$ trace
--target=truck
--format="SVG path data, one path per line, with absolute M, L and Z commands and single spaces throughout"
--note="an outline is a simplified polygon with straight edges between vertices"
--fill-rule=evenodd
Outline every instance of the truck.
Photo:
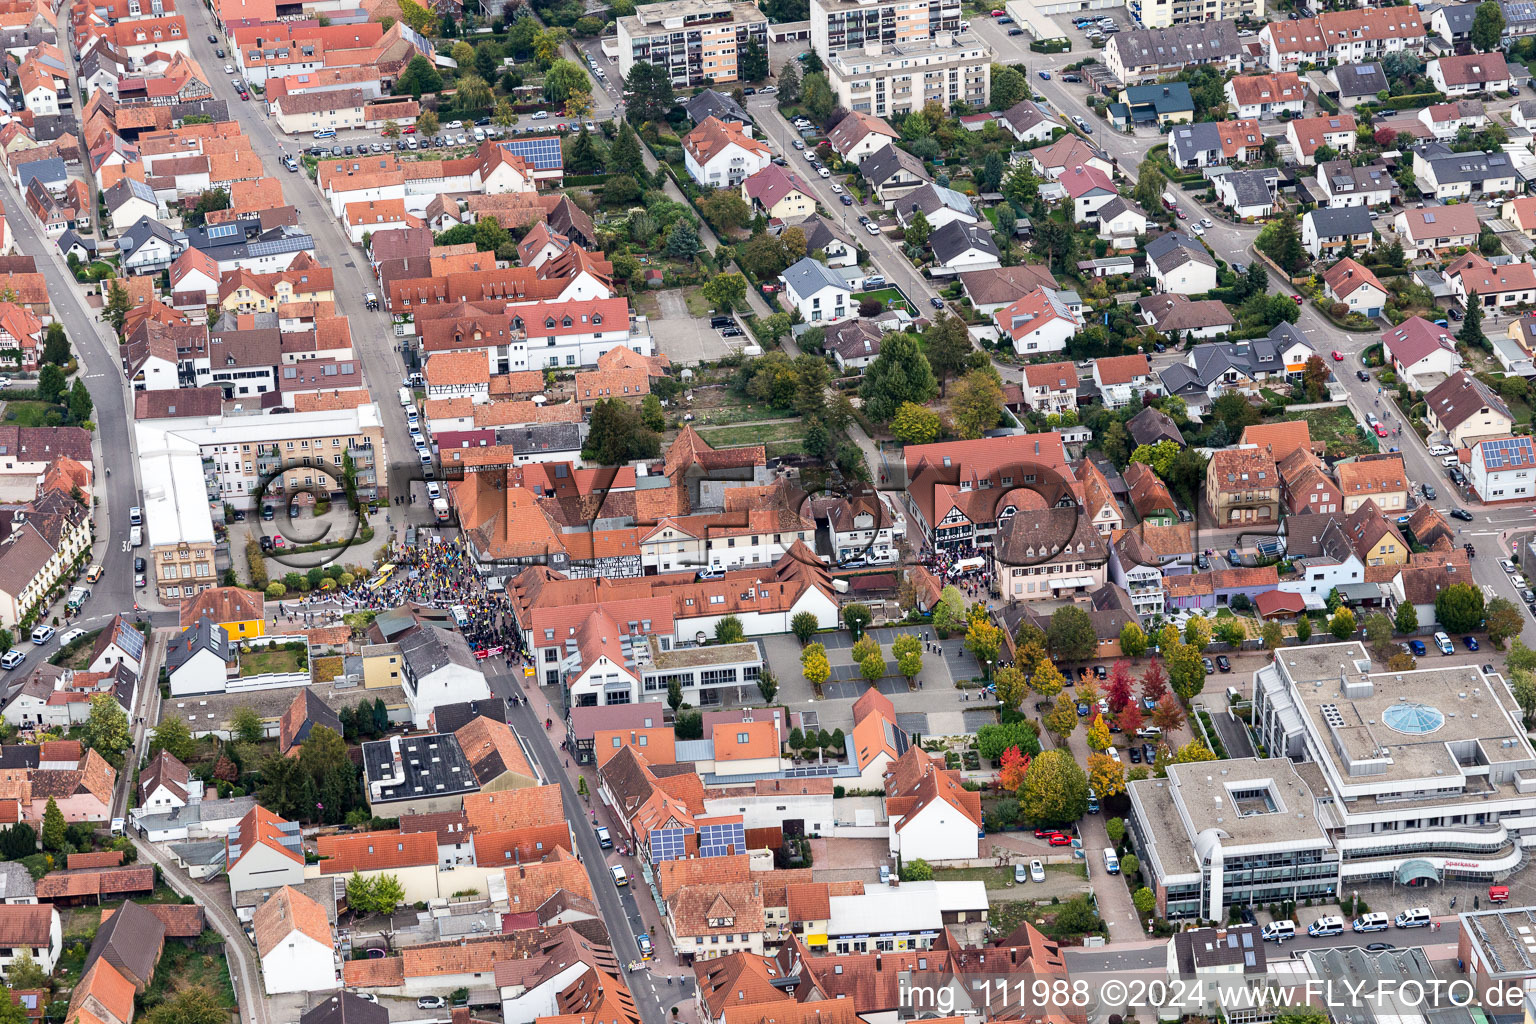
M 446 497 L 439 497 L 432 500 L 431 504 L 436 522 L 441 523 L 445 523 L 449 521 L 450 515 L 448 503 Z
M 366 292 L 364 298 L 365 308 L 369 310 L 379 310 L 379 300 L 375 293 L 371 292 Z
M 1161 200 L 1165 208 L 1171 212 L 1177 210 L 1177 204 L 1171 192 L 1166 191 L 1161 195 Z

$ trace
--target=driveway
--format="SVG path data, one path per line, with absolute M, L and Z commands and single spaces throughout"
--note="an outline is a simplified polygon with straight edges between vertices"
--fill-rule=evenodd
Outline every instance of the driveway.
M 664 345 L 657 339 L 659 345 L 671 358 L 674 364 L 691 365 L 723 358 L 750 341 L 750 335 L 744 333 L 741 338 L 727 339 L 711 328 L 707 321 L 694 317 L 689 310 L 682 292 L 676 288 L 655 293 L 666 338 Z M 653 335 L 658 327 L 652 324 Z M 734 349 L 730 342 L 738 343 Z

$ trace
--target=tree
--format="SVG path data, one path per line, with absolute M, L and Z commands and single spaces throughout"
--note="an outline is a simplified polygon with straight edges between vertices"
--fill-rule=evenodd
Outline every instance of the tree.
M 265 730 L 261 716 L 252 708 L 248 705 L 240 705 L 233 712 L 231 718 L 231 725 L 234 736 L 240 742 L 251 744 L 257 743 L 262 739 Z
M 571 60 L 562 58 L 555 61 L 544 74 L 543 87 L 543 94 L 546 101 L 557 104 L 564 104 L 568 98 L 576 94 L 591 95 L 591 80 L 584 69 Z M 478 103 L 474 106 L 487 106 L 490 100 L 485 103 Z M 463 79 L 460 83 L 460 93 L 462 97 Z
M 1005 637 L 1004 631 L 992 623 L 984 614 L 971 619 L 964 642 L 965 649 L 970 651 L 983 667 L 985 675 L 990 679 L 992 667 L 998 660 Z
M 830 665 L 823 646 L 819 644 L 812 644 L 802 652 L 802 674 L 804 678 L 819 690 L 820 686 L 826 682 L 830 675 Z
M 195 748 L 195 742 L 185 721 L 178 717 L 167 716 L 163 718 L 155 730 L 149 748 L 150 757 L 155 756 L 160 750 L 164 750 L 172 756 L 185 763 L 192 758 Z
M 1063 742 L 1077 728 L 1079 720 L 1075 703 L 1067 693 L 1059 693 L 1050 711 L 1046 712 L 1043 722 L 1046 728 Z
M 957 431 L 962 438 L 975 439 L 997 426 L 1002 415 L 1003 393 L 996 371 L 989 367 L 970 371 L 957 386 L 957 393 L 950 406 Z
M 66 378 L 62 369 L 58 366 L 49 364 L 42 367 L 39 376 L 37 389 L 40 397 L 43 401 L 51 404 L 60 402 L 66 390 Z
M 1501 5 L 1495 0 L 1484 0 L 1476 9 L 1469 37 L 1470 45 L 1477 51 L 1488 53 L 1498 50 L 1505 27 L 1505 19 Z
M 1383 651 L 1391 643 L 1393 631 L 1392 619 L 1383 612 L 1377 612 L 1367 617 L 1364 625 L 1364 629 L 1367 640 L 1379 651 Z
M 665 429 L 666 424 L 664 411 L 658 396 L 653 393 L 645 396 L 640 407 L 641 419 L 647 429 L 658 433 Z
M 958 373 L 968 365 L 968 361 L 975 349 L 972 344 L 964 321 L 950 313 L 947 308 L 938 314 L 937 318 L 925 336 L 927 347 L 927 356 L 932 372 L 939 376 L 942 395 L 950 375 Z
M 627 91 L 633 94 L 627 99 L 626 118 L 630 124 L 637 125 L 664 119 L 676 102 L 670 75 L 665 68 L 660 68 L 647 61 L 639 61 L 633 65 L 625 83 Z
M 397 875 L 379 875 L 375 881 L 375 890 L 373 895 L 375 912 L 382 913 L 388 913 L 393 912 L 395 908 L 405 902 L 405 890 Z
M 768 77 L 769 70 L 768 55 L 765 48 L 754 38 L 749 40 L 748 44 L 741 56 L 738 69 L 740 79 L 749 82 L 757 82 Z
M 645 426 L 640 412 L 618 398 L 602 399 L 594 405 L 589 420 L 589 433 L 582 453 L 585 460 L 602 465 L 620 466 L 634 459 L 654 458 L 660 451 L 660 440 L 657 434 Z
M 807 611 L 803 611 L 793 616 L 790 623 L 792 632 L 803 645 L 807 644 L 818 628 L 818 621 L 814 613 Z
M 1032 726 L 1022 721 L 1015 721 L 1005 725 L 992 723 L 980 726 L 976 732 L 976 746 L 979 756 L 990 761 L 999 761 L 1008 747 L 1016 747 L 1026 754 L 1032 756 L 1040 752 L 1039 740 Z
M 681 707 L 684 702 L 684 696 L 681 681 L 677 679 L 673 679 L 668 682 L 667 695 L 667 703 L 675 714 Z
M 883 338 L 879 356 L 865 369 L 860 389 L 865 413 L 878 423 L 890 423 L 900 405 L 906 402 L 922 405 L 936 396 L 938 389 L 931 367 L 912 336 L 902 332 L 895 332 Z
M 362 876 L 355 868 L 346 884 L 346 894 L 349 906 L 360 915 L 373 912 L 374 903 L 375 883 L 374 879 Z
M 397 78 L 393 91 L 395 95 L 410 94 L 418 101 L 424 93 L 437 93 L 442 89 L 443 83 L 442 77 L 425 56 L 418 54 L 413 57 L 404 70 Z
M 876 652 L 868 655 L 859 661 L 861 676 L 872 685 L 878 682 L 885 674 L 885 662 L 880 653 Z
M 308 776 L 315 798 L 315 807 L 305 809 L 303 818 L 326 823 L 340 823 L 360 799 L 357 765 L 350 758 L 346 743 L 340 735 L 328 726 L 316 725 L 300 748 L 299 767 Z
M 1171 688 L 1180 698 L 1187 701 L 1192 699 L 1203 690 L 1206 674 L 1203 662 L 1198 650 L 1190 644 L 1175 644 L 1172 648 L 1163 652 L 1167 665 Z
M 1154 702 L 1160 701 L 1167 692 L 1167 676 L 1162 663 L 1158 658 L 1153 657 L 1141 677 L 1141 692 L 1143 697 Z
M 1126 790 L 1125 769 L 1122 762 L 1103 753 L 1091 752 L 1087 759 L 1088 768 L 1087 773 L 1088 785 L 1100 799 L 1123 794 Z
M 802 103 L 808 116 L 819 124 L 825 124 L 836 107 L 836 98 L 824 73 L 812 72 L 805 75 L 801 85 Z
M 1116 714 L 1116 723 L 1122 732 L 1128 736 L 1133 736 L 1143 728 L 1145 719 L 1139 704 L 1134 701 L 1125 705 L 1123 709 Z
M 901 881 L 907 882 L 922 881 L 928 881 L 933 879 L 933 869 L 927 861 L 921 858 L 916 858 L 910 861 L 903 861 L 899 876 Z
M 1471 348 L 1488 348 L 1488 342 L 1481 327 L 1482 317 L 1481 304 L 1475 291 L 1469 291 L 1465 302 L 1466 310 L 1462 326 L 1457 335 L 1457 339 Z
M 967 626 L 964 599 L 957 587 L 950 583 L 942 589 L 939 600 L 933 611 L 932 619 L 934 628 L 942 638 L 952 633 L 959 632 Z
M 1266 650 L 1273 651 L 1283 646 L 1283 630 L 1280 622 L 1270 621 L 1265 621 L 1261 633 Z
M 1095 716 L 1086 733 L 1087 744 L 1090 750 L 1102 752 L 1108 749 L 1112 744 L 1112 737 L 1108 725 L 1101 714 Z
M 1132 897 L 1135 908 L 1141 915 L 1149 915 L 1156 909 L 1156 896 L 1153 890 L 1148 887 L 1144 886 L 1136 890 Z
M 1023 74 L 1014 68 L 994 63 L 989 68 L 992 105 L 993 110 L 1005 111 L 1029 96 L 1028 83 Z
M 50 796 L 45 807 L 42 826 L 42 841 L 45 849 L 54 852 L 62 852 L 67 842 L 67 823 L 54 797 Z
M 783 103 L 796 103 L 800 97 L 801 79 L 798 61 L 791 59 L 784 64 L 780 71 L 778 78 L 779 97 Z
M 1018 746 L 1011 746 L 1003 752 L 1000 763 L 999 782 L 1002 789 L 1008 792 L 1016 792 L 1022 787 L 1032 760 L 1030 756 L 1022 753 Z
M 1520 634 L 1523 628 L 1523 615 L 1513 603 L 1503 598 L 1496 598 L 1487 603 L 1485 624 L 1491 643 L 1498 649 L 1502 650 L 1507 640 Z
M 1186 623 L 1184 634 L 1185 642 L 1200 651 L 1208 647 L 1212 636 L 1212 627 L 1210 621 L 1202 615 L 1196 614 L 1189 617 Z
M 14 861 L 35 854 L 37 850 L 37 835 L 32 826 L 24 822 L 18 822 L 0 832 L 0 852 L 6 860 Z
M 722 644 L 730 644 L 742 642 L 745 637 L 744 630 L 740 618 L 734 615 L 727 615 L 718 620 L 714 629 L 715 640 Z
M 1037 662 L 1029 677 L 1030 687 L 1041 696 L 1051 697 L 1061 693 L 1066 685 L 1066 680 L 1054 663 L 1046 658 Z M 1039 652 L 1043 654 L 1043 648 Z
M 1127 831 L 1124 819 L 1119 817 L 1113 817 L 1105 820 L 1105 831 L 1113 846 L 1118 847 L 1124 840 Z
M 931 227 L 923 211 L 919 209 L 914 215 L 911 222 L 905 230 L 905 240 L 912 248 L 921 249 L 926 246 L 931 231 Z
M 1437 620 L 1448 632 L 1457 633 L 1473 631 L 1485 617 L 1484 597 L 1480 589 L 1469 583 L 1456 583 L 1444 588 L 1436 597 L 1435 608 Z
M 925 444 L 936 440 L 940 431 L 940 421 L 938 415 L 921 406 L 911 402 L 903 402 L 899 407 L 891 423 L 891 432 L 905 444 Z
M 1082 769 L 1066 750 L 1050 750 L 1033 758 L 1019 794 L 1022 815 L 1035 824 L 1063 824 L 1077 820 L 1086 814 L 1088 782 Z
M 1522 709 L 1523 720 L 1528 723 L 1536 714 L 1536 679 L 1529 670 L 1510 670 L 1509 681 L 1512 693 L 1518 705 Z
M 704 296 L 720 310 L 732 310 L 744 302 L 748 286 L 746 279 L 741 273 L 727 273 L 713 277 L 703 288 Z M 740 197 L 738 192 L 729 193 L 739 201 Z
M 903 633 L 895 638 L 892 644 L 892 655 L 896 661 L 898 672 L 908 680 L 909 684 L 921 673 L 923 665 L 923 646 L 921 641 L 915 634 Z M 1001 682 L 999 682 L 1000 699 L 1001 697 Z
M 1106 687 L 1106 696 L 1112 713 L 1117 714 L 1132 701 L 1132 684 L 1128 664 L 1122 660 L 1117 660 L 1111 668 Z
M 5 974 L 6 987 L 12 990 L 41 989 L 46 990 L 51 989 L 52 985 L 49 973 L 43 970 L 27 949 L 22 948 L 7 967 Z M 33 854 L 34 850 L 28 850 L 27 855 Z M 10 1002 L 8 997 L 5 1002 Z
M 67 365 L 71 357 L 69 342 L 61 323 L 54 321 L 48 325 L 45 340 L 42 357 L 43 362 L 61 366 Z
M 1151 211 L 1159 209 L 1163 203 L 1161 198 L 1166 186 L 1166 176 L 1155 167 L 1145 166 L 1140 169 L 1132 197 L 1144 210 Z
M 419 133 L 424 137 L 435 135 L 441 129 L 440 121 L 436 113 L 430 110 L 423 110 L 417 117 L 416 124 Z
M 1353 611 L 1347 607 L 1340 607 L 1329 622 L 1329 630 L 1336 639 L 1345 640 L 1351 637 L 1356 630 L 1356 621 Z
M 1200 740 L 1194 739 L 1179 748 L 1173 759 L 1173 763 L 1178 764 L 1214 761 L 1219 758 Z
M 765 668 L 760 672 L 757 682 L 760 695 L 765 704 L 772 704 L 775 698 L 779 688 L 776 675 L 771 671 Z
M 852 603 L 842 607 L 842 615 L 845 626 L 849 629 L 851 635 L 856 639 L 860 637 L 863 631 L 872 621 L 872 615 L 868 607 L 861 603 Z
M 1084 661 L 1092 657 L 1097 649 L 1098 638 L 1093 623 L 1087 612 L 1077 605 L 1066 605 L 1053 611 L 1047 633 L 1049 650 L 1053 658 L 1060 662 Z
M 1272 221 L 1259 232 L 1255 245 L 1286 271 L 1295 273 L 1307 264 L 1307 254 L 1301 242 L 1296 215 L 1288 211 Z
M 86 744 L 116 767 L 122 764 L 124 754 L 132 744 L 128 719 L 125 711 L 114 695 L 107 693 L 98 693 L 91 696 L 89 716 L 85 726 Z
M 1142 656 L 1146 652 L 1148 644 L 1146 635 L 1139 624 L 1135 622 L 1128 622 L 1122 629 L 1120 636 L 1120 643 L 1122 651 L 1126 656 L 1134 658 Z
M 677 220 L 667 234 L 665 246 L 665 253 L 670 257 L 692 261 L 700 249 L 698 234 L 691 219 L 684 217 Z
M 93 401 L 85 384 L 83 378 L 77 377 L 70 390 L 68 402 L 71 419 L 76 424 L 81 424 L 89 421 L 93 408 Z

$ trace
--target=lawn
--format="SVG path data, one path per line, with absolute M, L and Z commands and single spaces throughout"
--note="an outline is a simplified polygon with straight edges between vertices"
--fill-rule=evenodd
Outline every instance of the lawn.
M 872 299 L 878 301 L 886 308 L 904 308 L 909 313 L 916 317 L 917 313 L 910 304 L 904 300 L 900 292 L 894 288 L 885 288 L 877 290 L 853 295 L 851 301 L 856 308 L 864 299 Z
M 48 412 L 62 413 L 62 407 L 39 401 L 15 401 L 5 403 L 5 418 L 7 422 L 20 426 L 32 427 L 45 426 Z
M 300 652 L 291 651 L 281 646 L 274 646 L 240 655 L 239 661 L 240 667 L 239 676 L 244 677 L 270 673 L 284 673 L 297 672 L 303 669 L 304 661 Z
M 1296 414 L 1308 422 L 1311 438 L 1324 443 L 1329 456 L 1344 457 L 1365 454 L 1375 450 L 1366 440 L 1360 437 L 1357 423 L 1348 409 L 1344 407 L 1306 410 Z
M 733 427 L 706 427 L 698 429 L 700 434 L 712 447 L 731 447 L 763 443 L 784 442 L 803 439 L 805 432 L 804 421 L 796 420 L 791 422 Z

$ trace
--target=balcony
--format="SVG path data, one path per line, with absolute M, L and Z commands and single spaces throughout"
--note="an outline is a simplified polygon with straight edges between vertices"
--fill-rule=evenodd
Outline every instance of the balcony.
M 277 471 L 284 464 L 281 455 L 275 452 L 265 451 L 257 455 L 256 466 L 258 474 L 265 474 Z
M 372 467 L 375 463 L 375 454 L 372 446 L 349 446 L 346 451 L 347 455 L 352 459 L 355 468 L 359 470 L 365 467 Z

